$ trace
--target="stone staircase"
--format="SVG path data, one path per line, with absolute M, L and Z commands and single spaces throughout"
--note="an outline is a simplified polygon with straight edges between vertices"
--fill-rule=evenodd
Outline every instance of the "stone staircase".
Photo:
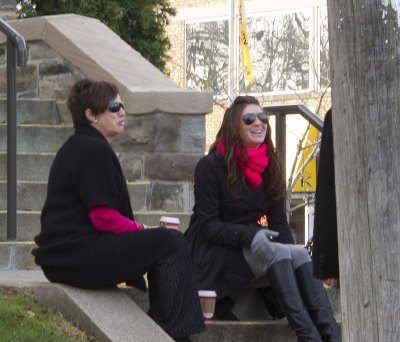
M 274 320 L 268 313 L 256 289 L 241 289 L 234 292 L 232 296 L 236 303 L 233 312 L 241 320 L 237 322 L 231 321 L 227 322 L 223 321 L 216 321 L 206 322 L 207 331 L 191 337 L 193 342 L 240 342 L 244 341 L 259 342 L 293 342 L 297 341 L 295 334 L 290 327 L 286 319 Z M 124 290 L 142 310 L 148 311 L 148 300 L 146 294 L 136 289 L 129 288 Z M 340 292 L 332 289 L 327 289 L 327 293 L 336 319 L 340 326 L 341 322 L 340 301 Z

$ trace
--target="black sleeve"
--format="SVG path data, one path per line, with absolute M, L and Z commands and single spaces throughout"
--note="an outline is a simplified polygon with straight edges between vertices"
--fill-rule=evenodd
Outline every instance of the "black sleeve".
M 334 278 L 338 278 L 339 274 L 338 255 L 337 225 L 336 212 L 335 184 L 334 163 L 333 137 L 332 130 L 332 115 L 330 109 L 325 117 L 321 143 L 317 182 L 314 223 L 313 248 L 313 254 L 314 276 L 319 279 Z
M 267 213 L 267 217 L 268 223 L 269 228 L 278 232 L 279 232 L 279 237 L 272 239 L 275 241 L 284 243 L 293 244 L 294 242 L 287 220 L 285 208 L 285 200 L 283 196 L 280 200 L 275 200 L 270 208 Z
M 122 184 L 123 178 L 120 173 L 116 164 L 117 158 L 112 150 L 105 142 L 95 139 L 85 150 L 80 157 L 80 163 L 77 167 L 76 172 L 80 173 L 76 180 L 77 191 L 89 213 L 94 206 L 104 205 L 113 209 L 117 209 L 121 194 Z
M 198 162 L 195 172 L 195 179 L 194 188 L 196 216 L 198 221 L 197 226 L 203 238 L 213 243 L 230 246 L 242 246 L 244 245 L 249 247 L 257 230 L 257 228 L 241 224 L 235 224 L 222 221 L 220 216 L 221 204 L 221 187 L 227 186 L 221 183 L 226 177 L 220 177 L 219 171 L 209 158 L 204 158 Z

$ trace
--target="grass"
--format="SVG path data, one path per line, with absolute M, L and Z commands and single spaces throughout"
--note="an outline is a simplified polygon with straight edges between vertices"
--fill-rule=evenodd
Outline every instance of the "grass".
M 1 342 L 38 342 L 36 341 L 67 342 L 75 341 L 84 342 L 96 342 L 96 339 L 87 336 L 80 330 L 67 320 L 58 312 L 50 309 L 37 303 L 32 299 L 24 295 L 15 293 L 8 290 L 0 290 L 0 330 Z

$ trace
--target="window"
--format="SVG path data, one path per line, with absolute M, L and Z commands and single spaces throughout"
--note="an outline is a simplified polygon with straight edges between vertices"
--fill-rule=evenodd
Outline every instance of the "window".
M 310 34 L 311 10 L 304 10 L 291 13 L 265 14 L 247 17 L 247 29 L 250 52 L 252 60 L 254 82 L 246 89 L 242 80 L 240 83 L 240 92 L 262 93 L 267 92 L 302 90 L 309 88 L 310 50 Z
M 238 84 L 235 88 L 241 93 L 269 94 L 315 91 L 326 88 L 329 84 L 329 50 L 326 6 L 312 8 L 256 13 L 247 14 L 247 30 L 250 53 L 252 61 L 254 82 L 246 88 L 241 71 L 241 65 L 237 66 Z M 226 96 L 229 92 L 229 82 L 230 78 L 229 61 L 230 46 L 229 37 L 229 27 L 230 17 L 220 17 L 211 19 L 192 20 L 186 21 L 185 52 L 185 84 L 187 88 L 203 91 L 210 91 L 216 96 Z M 236 44 L 235 56 L 240 56 L 240 45 Z M 318 32 L 314 32 L 314 27 L 318 27 Z
M 220 94 L 222 86 L 228 87 L 229 71 L 229 21 L 225 19 L 220 20 L 186 23 L 186 75 L 185 79 L 187 88 L 205 91 L 212 91 L 214 95 Z

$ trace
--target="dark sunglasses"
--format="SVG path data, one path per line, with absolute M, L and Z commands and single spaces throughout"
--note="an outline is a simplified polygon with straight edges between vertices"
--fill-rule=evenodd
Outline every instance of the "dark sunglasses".
M 123 109 L 124 107 L 124 106 L 122 102 L 113 101 L 111 102 L 110 102 L 108 106 L 108 110 L 113 113 L 118 113 L 122 107 Z
M 243 120 L 246 125 L 250 125 L 255 122 L 257 117 L 262 122 L 266 124 L 267 123 L 268 123 L 269 114 L 264 112 L 262 112 L 257 114 L 253 113 L 248 113 L 243 115 Z

